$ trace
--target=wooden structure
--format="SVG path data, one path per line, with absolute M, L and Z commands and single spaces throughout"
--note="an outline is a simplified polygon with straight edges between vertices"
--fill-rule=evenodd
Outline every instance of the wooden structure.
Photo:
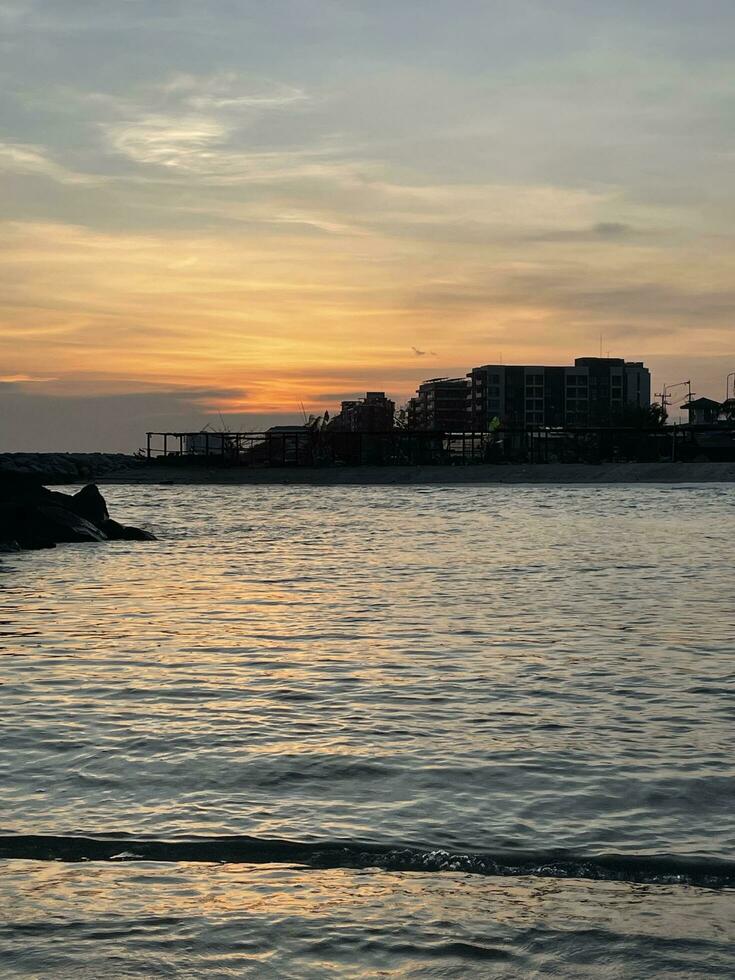
M 351 432 L 305 427 L 283 427 L 261 432 L 148 432 L 145 454 L 148 459 L 165 460 L 173 465 L 177 463 L 261 467 L 393 465 L 469 465 L 481 463 L 526 463 L 678 460 L 698 458 L 735 459 L 735 428 L 720 426 L 711 428 L 676 426 L 652 429 L 620 428 L 549 428 L 501 429 L 495 432 L 452 432 L 400 429 L 383 432 Z

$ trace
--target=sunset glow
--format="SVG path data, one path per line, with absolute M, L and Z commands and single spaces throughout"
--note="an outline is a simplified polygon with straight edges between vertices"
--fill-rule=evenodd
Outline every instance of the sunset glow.
M 147 427 L 195 427 L 220 413 L 241 429 L 328 408 L 369 388 L 386 389 L 400 404 L 425 377 L 459 374 L 486 362 L 559 363 L 600 351 L 648 362 L 657 385 L 692 376 L 697 392 L 722 397 L 726 372 L 735 368 L 731 172 L 733 75 L 728 47 L 733 9 L 713 2 L 709 20 L 687 9 L 663 22 L 652 5 L 594 8 L 566 2 L 551 12 L 534 3 L 517 9 L 468 1 L 457 18 L 448 4 L 327 4 L 178 3 L 103 5 L 0 2 L 5 112 L 0 142 L 2 298 L 0 306 L 0 391 L 5 417 L 16 419 L 8 447 L 57 448 L 48 420 L 65 417 L 70 448 L 94 448 L 101 437 L 126 449 Z M 92 412 L 101 425 L 95 434 L 80 432 L 81 418 Z

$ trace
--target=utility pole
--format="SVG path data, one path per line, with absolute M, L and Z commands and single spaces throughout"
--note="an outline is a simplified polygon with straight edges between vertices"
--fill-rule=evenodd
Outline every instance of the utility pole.
M 663 384 L 661 393 L 656 393 L 656 397 L 661 397 L 661 404 L 665 415 L 668 415 L 667 410 L 669 403 L 669 392 L 677 387 L 684 386 L 688 386 L 688 402 L 691 403 L 694 394 L 691 388 L 691 380 L 684 381 L 672 384 Z

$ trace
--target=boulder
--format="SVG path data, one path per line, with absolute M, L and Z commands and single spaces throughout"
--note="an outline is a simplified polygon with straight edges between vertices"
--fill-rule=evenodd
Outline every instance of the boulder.
M 40 478 L 36 475 L 27 473 L 7 472 L 0 471 L 0 504 L 29 502 L 38 499 L 42 496 L 50 496 L 51 492 L 42 486 Z
M 62 507 L 42 505 L 35 508 L 35 526 L 57 543 L 77 543 L 101 541 L 107 540 L 106 535 L 91 522 L 72 511 Z
M 109 518 L 99 526 L 109 540 L 156 541 L 155 535 L 148 531 L 134 527 L 123 525 Z
M 147 541 L 156 539 L 150 532 L 120 524 L 110 519 L 105 500 L 96 485 L 88 485 L 72 496 L 43 487 L 38 477 L 28 474 L 0 472 L 0 541 L 6 550 L 15 542 L 22 549 L 34 549 L 52 547 L 57 543 L 101 542 L 109 539 Z
M 99 527 L 110 517 L 105 501 L 96 484 L 89 484 L 75 494 L 71 498 L 67 498 L 69 508 L 76 514 Z

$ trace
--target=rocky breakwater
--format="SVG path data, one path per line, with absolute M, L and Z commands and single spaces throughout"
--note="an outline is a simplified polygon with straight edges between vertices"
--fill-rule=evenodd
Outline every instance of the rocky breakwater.
M 150 541 L 156 539 L 153 534 L 145 530 L 121 524 L 110 518 L 105 500 L 95 484 L 88 485 L 74 495 L 49 490 L 32 477 L 24 474 L 0 473 L 0 551 L 9 552 L 30 549 L 50 548 L 62 543 L 101 542 L 119 540 Z
M 144 466 L 145 461 L 137 457 L 119 453 L 0 453 L 0 474 L 8 472 L 31 474 L 44 482 L 57 484 L 83 482 L 103 478 L 118 474 L 125 477 Z

